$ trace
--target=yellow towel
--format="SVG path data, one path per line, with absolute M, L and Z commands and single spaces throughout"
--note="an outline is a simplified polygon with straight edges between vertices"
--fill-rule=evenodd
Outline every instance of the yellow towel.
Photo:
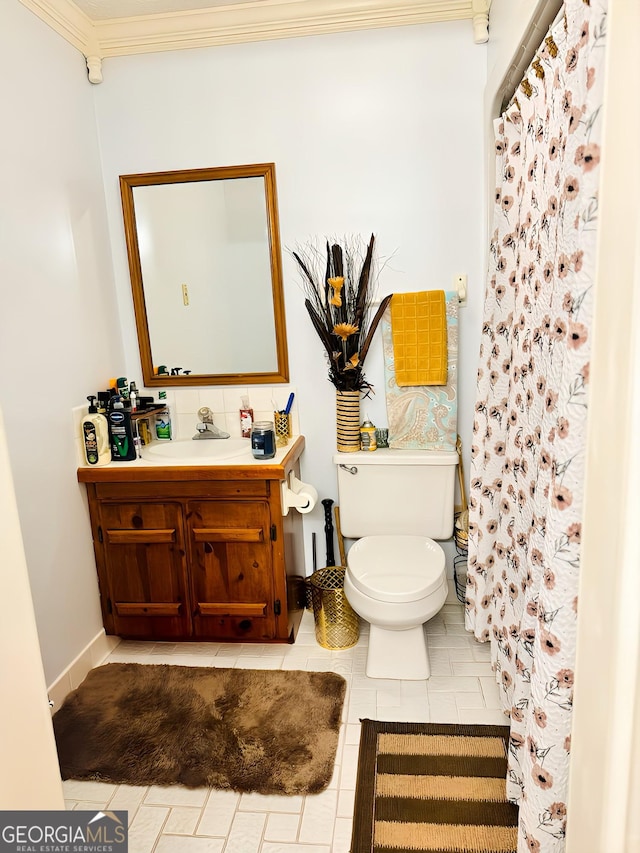
M 398 386 L 447 385 L 447 335 L 445 294 L 443 290 L 436 290 L 393 295 L 391 302 L 391 324 L 396 380 Z

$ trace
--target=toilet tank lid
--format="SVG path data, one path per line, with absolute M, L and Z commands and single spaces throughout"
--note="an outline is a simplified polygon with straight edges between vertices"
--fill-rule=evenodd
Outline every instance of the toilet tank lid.
M 386 448 L 382 448 L 373 452 L 369 451 L 361 451 L 350 453 L 336 453 L 333 457 L 333 464 L 340 465 L 356 466 L 361 465 L 432 465 L 441 466 L 458 464 L 458 456 L 456 451 L 434 450 L 413 450 Z

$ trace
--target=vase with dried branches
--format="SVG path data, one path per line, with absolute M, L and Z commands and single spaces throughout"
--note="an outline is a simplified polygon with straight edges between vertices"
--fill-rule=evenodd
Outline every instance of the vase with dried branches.
M 385 296 L 374 315 L 373 300 L 374 275 L 373 271 L 375 238 L 372 234 L 366 249 L 357 238 L 346 238 L 341 242 L 326 242 L 326 257 L 314 246 L 291 252 L 301 272 L 305 297 L 305 306 L 324 348 L 329 364 L 328 377 L 336 389 L 337 450 L 345 452 L 359 450 L 359 405 L 361 392 L 368 392 L 372 387 L 364 375 L 364 362 L 378 324 L 392 296 Z

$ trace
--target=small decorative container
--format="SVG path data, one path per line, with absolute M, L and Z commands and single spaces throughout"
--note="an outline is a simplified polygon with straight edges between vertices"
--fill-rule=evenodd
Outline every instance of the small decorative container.
M 388 437 L 389 432 L 388 428 L 377 428 L 375 429 L 377 448 L 389 448 Z
M 276 441 L 276 446 L 281 447 L 286 446 L 291 435 L 291 415 L 278 411 L 274 413 L 274 418 Z
M 361 450 L 370 451 L 374 451 L 377 449 L 376 436 L 376 430 L 374 424 L 368 419 L 366 419 L 361 426 L 360 431 Z
M 253 457 L 261 460 L 273 458 L 276 452 L 276 439 L 274 425 L 272 421 L 255 421 L 252 427 L 250 439 L 251 445 L 251 449 Z

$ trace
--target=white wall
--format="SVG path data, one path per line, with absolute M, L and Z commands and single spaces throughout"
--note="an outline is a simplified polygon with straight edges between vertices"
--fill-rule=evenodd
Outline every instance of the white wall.
M 484 278 L 484 236 L 482 95 L 485 81 L 486 49 L 473 43 L 470 22 L 457 22 L 106 59 L 103 80 L 95 95 L 116 280 L 129 378 L 139 380 L 140 373 L 118 187 L 119 174 L 273 161 L 276 166 L 282 250 L 316 237 L 376 232 L 379 257 L 388 260 L 379 277 L 379 294 L 452 286 L 453 276 L 463 271 L 469 275 L 469 305 L 461 310 L 460 395 L 460 432 L 467 450 L 470 444 Z M 329 382 L 321 346 L 305 311 L 299 277 L 288 254 L 284 251 L 285 294 L 291 381 L 296 387 L 300 426 L 307 439 L 302 475 L 317 487 L 322 497 L 337 498 L 335 473 L 330 459 L 335 451 L 334 391 Z M 379 426 L 386 423 L 380 338 L 367 359 L 366 374 L 379 393 L 363 407 Z M 322 536 L 322 515 L 320 507 L 305 518 L 307 550 L 313 528 Z
M 0 702 L 0 753 L 2 757 L 2 771 L 0 775 L 0 808 L 5 809 L 64 809 L 64 801 L 33 608 L 4 429 L 3 418 L 0 410 L 0 598 L 6 604 L 0 624 L 0 649 L 14 652 L 0 654 L 0 682 L 5 692 L 5 701 Z M 21 654 L 14 654 L 17 646 Z
M 0 139 L 1 184 L 0 259 L 0 394 L 46 678 L 49 684 L 102 629 L 96 575 L 83 487 L 76 483 L 76 459 L 70 409 L 124 365 L 116 310 L 93 106 L 93 89 L 87 81 L 83 57 L 16 0 L 0 2 L 0 95 L 3 117 Z M 19 648 L 3 644 L 1 654 L 20 654 Z

